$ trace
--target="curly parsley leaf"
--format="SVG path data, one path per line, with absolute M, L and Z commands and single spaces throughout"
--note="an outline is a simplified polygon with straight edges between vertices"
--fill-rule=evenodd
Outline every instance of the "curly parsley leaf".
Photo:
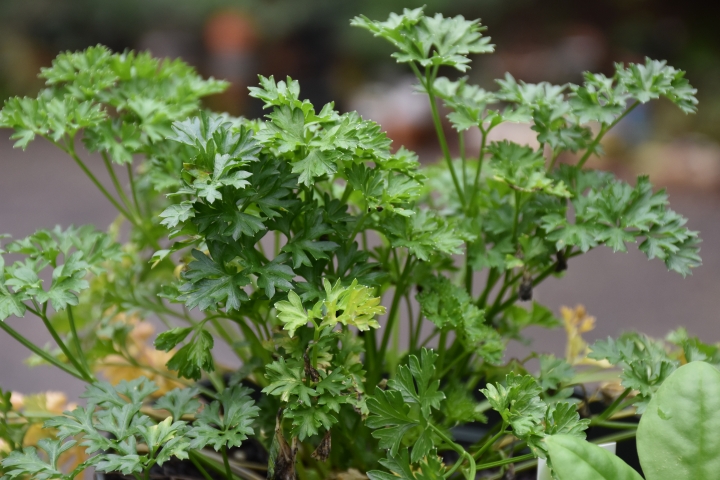
M 231 448 L 240 446 L 254 431 L 251 425 L 253 421 L 258 415 L 259 409 L 250 397 L 250 389 L 240 386 L 235 386 L 226 389 L 220 394 L 219 399 L 204 407 L 191 428 L 187 431 L 186 435 L 194 440 L 190 443 L 190 449 L 200 449 L 210 445 L 217 451 L 224 447 Z

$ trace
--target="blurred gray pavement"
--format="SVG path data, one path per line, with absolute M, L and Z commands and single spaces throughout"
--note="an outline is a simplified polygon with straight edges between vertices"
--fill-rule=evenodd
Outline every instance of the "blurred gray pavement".
M 690 218 L 689 227 L 701 231 L 703 265 L 687 278 L 666 271 L 662 262 L 648 260 L 633 247 L 628 254 L 614 253 L 605 247 L 571 260 L 564 279 L 551 278 L 535 290 L 536 298 L 557 313 L 561 305 L 573 306 L 582 302 L 597 320 L 597 328 L 585 336 L 590 340 L 618 334 L 625 330 L 639 330 L 654 336 L 662 336 L 680 324 L 707 342 L 720 342 L 720 316 L 717 311 L 720 295 L 720 195 L 703 191 L 670 191 L 672 208 Z M 91 223 L 104 230 L 115 219 L 115 210 L 96 189 L 69 157 L 44 141 L 32 142 L 26 152 L 12 148 L 7 129 L 0 132 L 0 233 L 8 233 L 17 239 L 38 229 Z M 0 331 L 0 387 L 27 393 L 48 390 L 63 390 L 73 399 L 82 391 L 82 383 L 51 367 L 28 368 L 23 362 L 28 351 L 4 333 Z M 564 330 L 531 329 L 525 332 L 533 337 L 533 349 L 563 355 L 565 342 Z M 13 327 L 42 344 L 50 339 L 40 321 L 29 314 L 23 319 L 12 318 L 7 320 Z M 99 159 L 90 159 L 89 164 L 102 181 L 109 181 Z M 509 355 L 523 356 L 530 348 L 516 344 L 509 349 Z

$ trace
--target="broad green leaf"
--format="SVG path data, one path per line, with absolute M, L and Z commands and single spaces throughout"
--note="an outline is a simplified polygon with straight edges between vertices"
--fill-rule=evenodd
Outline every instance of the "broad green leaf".
M 551 435 L 545 440 L 554 472 L 559 480 L 643 480 L 637 472 L 615 455 L 600 447 L 575 436 L 567 435 Z
M 637 446 L 641 464 L 647 480 L 708 479 L 716 477 L 720 469 L 720 379 L 720 372 L 713 366 L 704 362 L 695 361 L 682 366 L 669 376 L 657 391 L 641 418 L 637 433 Z

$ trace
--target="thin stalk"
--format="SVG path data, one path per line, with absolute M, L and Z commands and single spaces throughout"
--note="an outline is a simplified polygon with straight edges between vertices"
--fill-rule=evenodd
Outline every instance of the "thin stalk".
M 433 430 L 446 444 L 460 455 L 458 462 L 462 462 L 463 458 L 467 460 L 469 464 L 469 470 L 466 475 L 467 480 L 475 480 L 477 470 L 474 458 L 461 446 L 456 443 L 441 430 L 432 424 L 428 424 Z
M 437 369 L 441 371 L 443 370 L 444 361 L 446 350 L 447 330 L 443 329 L 440 333 L 438 344 L 438 356 L 439 354 L 437 365 Z
M 82 375 L 87 382 L 92 383 L 93 379 L 83 368 L 81 364 L 78 361 L 62 340 L 57 332 L 45 314 L 41 314 L 40 317 L 54 340 L 58 346 L 73 365 Z
M 513 246 L 517 240 L 519 219 L 521 203 L 522 199 L 521 192 L 516 190 L 514 196 L 515 204 L 512 233 L 512 240 Z
M 478 164 L 472 190 L 472 196 L 470 199 L 470 206 L 474 205 L 475 200 L 477 197 L 477 193 L 479 189 L 479 181 L 481 177 L 481 173 L 483 168 L 483 164 L 486 146 L 486 141 L 488 132 L 490 130 L 486 131 L 480 127 L 480 130 L 482 135 L 481 140 L 481 144 L 478 156 Z
M 402 273 L 400 276 L 396 285 L 385 331 L 384 331 L 378 358 L 382 360 L 384 358 L 390 338 L 390 334 L 394 325 L 398 317 L 398 305 L 404 293 L 405 285 L 405 281 L 410 272 L 412 264 L 412 258 L 409 252 Z
M 408 348 L 411 353 L 415 350 L 414 332 L 415 328 L 414 327 L 414 316 L 411 299 L 409 295 L 405 296 L 406 302 L 406 306 L 408 310 L 408 337 L 409 335 L 408 344 Z
M 249 361 L 243 353 L 241 349 L 236 347 L 236 339 L 232 338 L 232 337 L 220 322 L 220 318 L 213 318 L 211 322 L 219 335 L 233 351 L 239 359 L 245 361 Z
M 230 467 L 229 461 L 227 453 L 227 447 L 223 444 L 222 451 L 223 463 L 224 463 L 226 478 L 228 479 L 232 479 L 233 475 L 232 471 Z
M 507 433 L 505 430 L 507 426 L 504 421 L 499 431 L 492 437 L 487 441 L 484 444 L 473 456 L 478 461 L 486 451 L 503 435 Z
M 471 350 L 467 350 L 460 355 L 455 356 L 455 359 L 446 367 L 440 371 L 439 377 L 442 378 L 448 373 L 459 363 L 468 357 L 472 355 L 473 351 Z
M 595 150 L 595 149 L 606 133 L 616 125 L 626 116 L 637 107 L 640 103 L 639 101 L 635 101 L 625 112 L 618 117 L 611 123 L 609 125 L 603 126 L 595 139 L 588 147 L 585 153 L 582 158 L 578 161 L 577 168 L 579 169 L 583 167 L 583 166 Z
M 73 143 L 71 139 L 67 143 L 67 148 L 59 147 L 67 152 L 82 170 L 101 192 L 115 207 L 126 219 L 136 226 L 135 218 L 129 214 L 107 190 L 99 181 L 80 158 L 75 151 Z
M 606 428 L 624 430 L 636 430 L 638 427 L 638 425 L 634 423 L 619 422 L 613 421 L 598 421 L 592 423 L 593 426 L 597 426 Z
M 459 152 L 461 158 L 462 170 L 462 185 L 464 190 L 466 190 L 468 186 L 467 183 L 467 172 L 465 144 L 464 132 L 459 130 L 458 134 L 458 138 Z
M 205 469 L 202 465 L 195 457 L 193 453 L 194 452 L 189 452 L 189 458 L 190 460 L 196 468 L 201 474 L 205 480 L 214 480 Z
M 511 305 L 517 300 L 518 296 L 517 291 L 506 301 L 501 304 L 497 307 L 492 307 L 487 316 L 488 319 L 492 319 L 497 313 L 504 310 Z M 552 274 L 555 270 L 555 264 L 551 264 L 545 271 L 543 271 L 540 275 L 534 279 L 532 283 L 533 287 L 542 282 L 546 278 Z
M 548 172 L 551 172 L 553 170 L 557 160 L 559 156 L 560 150 L 556 151 L 552 151 L 551 161 L 547 169 Z
M 466 203 L 463 189 L 461 187 L 452 163 L 452 158 L 449 149 L 447 141 L 439 114 L 433 84 L 434 80 L 434 76 L 428 68 L 424 77 L 424 86 L 429 98 L 432 116 L 440 146 L 447 164 L 449 170 L 463 210 L 465 209 Z M 420 73 L 412 62 L 411 64 L 414 68 L 417 76 Z M 423 77 L 419 76 L 420 83 L 423 83 Z
M 68 304 L 67 308 L 68 318 L 76 349 L 80 358 L 83 367 L 85 371 L 92 380 L 93 383 L 96 379 L 92 372 L 90 368 L 85 354 L 80 343 L 79 337 L 77 331 L 73 313 L 72 306 Z
M 478 307 L 482 308 L 486 305 L 487 299 L 492 289 L 495 285 L 501 276 L 496 268 L 491 268 L 488 270 L 488 274 L 485 287 L 482 293 L 477 302 Z
M 49 363 L 59 368 L 69 374 L 83 381 L 87 381 L 87 379 L 78 371 L 66 365 L 35 345 L 11 327 L 5 321 L 0 321 L 0 327 L 16 340 L 34 353 L 42 358 Z
M 532 459 L 536 457 L 532 454 L 528 454 L 520 456 L 513 457 L 493 462 L 478 465 L 476 469 L 480 470 L 494 468 L 499 467 L 505 465 Z
M 137 192 L 132 165 L 132 163 L 127 163 L 126 165 L 130 186 L 132 197 L 135 205 L 136 211 L 140 214 L 142 213 L 139 201 L 138 202 Z
M 595 424 L 595 422 L 601 422 L 606 420 L 613 414 L 618 410 L 618 406 L 622 403 L 625 398 L 631 393 L 632 389 L 626 388 L 609 407 L 595 418 L 591 420 L 591 424 Z
M 101 154 L 105 165 L 112 182 L 117 192 L 128 211 L 132 211 L 132 204 L 131 202 L 125 193 L 118 179 L 111 162 L 108 157 L 104 150 Z
M 440 331 L 439 329 L 435 329 L 420 345 L 420 347 L 425 347 L 434 337 L 438 335 Z

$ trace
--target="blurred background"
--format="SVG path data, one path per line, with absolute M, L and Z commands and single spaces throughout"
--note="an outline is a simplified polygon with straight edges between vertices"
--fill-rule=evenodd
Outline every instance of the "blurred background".
M 405 66 L 394 64 L 388 44 L 348 25 L 351 18 L 359 13 L 382 20 L 391 12 L 426 4 L 426 12 L 481 18 L 496 46 L 496 54 L 474 58 L 470 81 L 494 90 L 493 80 L 509 72 L 525 82 L 581 83 L 583 70 L 612 74 L 614 62 L 642 62 L 645 56 L 664 60 L 687 72 L 688 79 L 699 91 L 699 113 L 688 117 L 662 100 L 636 110 L 603 142 L 608 156 L 592 166 L 612 170 L 630 181 L 639 173 L 648 173 L 656 186 L 668 188 L 673 208 L 689 218 L 689 227 L 701 231 L 703 266 L 687 279 L 666 271 L 661 262 L 649 262 L 636 250 L 621 255 L 602 248 L 572 261 L 564 279 L 551 279 L 537 289 L 536 298 L 558 313 L 561 305 L 584 304 L 597 319 L 597 328 L 585 336 L 592 340 L 633 328 L 660 337 L 679 324 L 708 342 L 720 341 L 717 309 L 720 286 L 720 36 L 720 2 L 679 2 L 667 0 L 541 0 L 272 0 L 0 0 L 0 100 L 15 95 L 35 95 L 42 85 L 36 75 L 59 51 L 80 49 L 100 43 L 118 52 L 127 49 L 149 50 L 156 56 L 181 57 L 204 74 L 233 82 L 227 93 L 209 99 L 207 107 L 249 117 L 263 115 L 259 103 L 245 94 L 260 74 L 299 79 L 304 95 L 318 106 L 332 100 L 340 110 L 355 110 L 380 123 L 394 141 L 418 152 L 425 163 L 440 156 L 425 97 L 413 94 L 412 79 Z M 9 130 L 0 132 L 0 232 L 20 237 L 47 226 L 91 223 L 105 229 L 114 218 L 114 210 L 63 154 L 38 140 L 23 153 L 12 149 Z M 0 337 L 0 383 L 4 388 L 29 392 L 59 388 L 76 397 L 79 385 L 49 367 L 30 370 L 21 362 L 26 353 L 6 335 Z M 528 333 L 538 350 L 563 355 L 564 332 L 532 330 Z M 534 142 L 533 133 L 524 125 L 511 125 L 498 133 L 517 141 Z M 41 341 L 45 332 L 30 315 L 24 320 L 10 319 L 17 328 Z M 529 346 L 514 344 L 507 355 L 523 357 Z M 105 179 L 100 167 L 95 174 Z

